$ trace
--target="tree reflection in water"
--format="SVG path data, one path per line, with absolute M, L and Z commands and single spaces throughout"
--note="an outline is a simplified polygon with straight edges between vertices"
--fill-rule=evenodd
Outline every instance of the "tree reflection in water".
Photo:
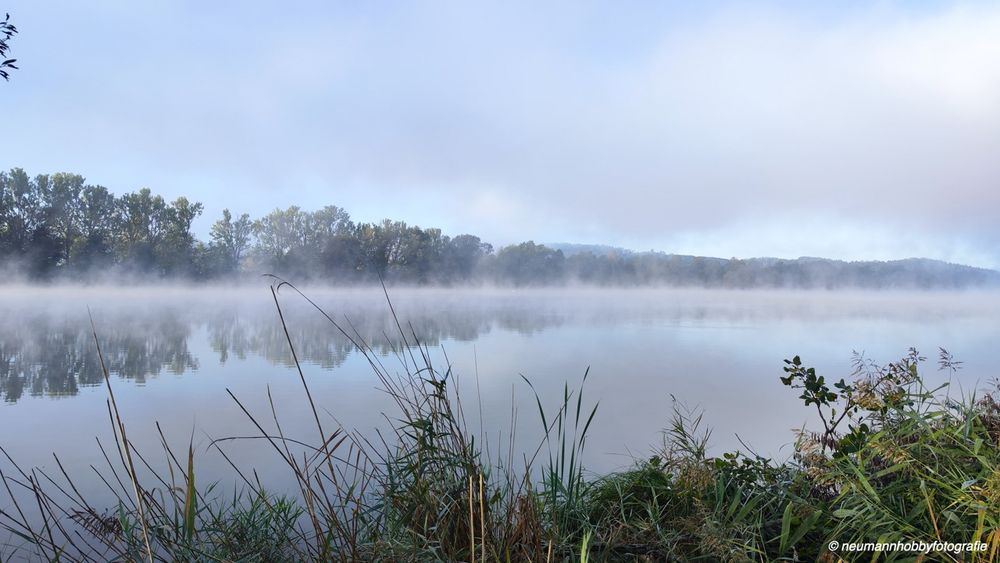
M 199 358 L 193 350 L 202 348 L 198 340 L 204 334 L 219 363 L 256 356 L 278 366 L 293 366 L 285 336 L 273 308 L 226 301 L 212 306 L 182 307 L 165 301 L 151 306 L 126 305 L 94 313 L 106 365 L 112 375 L 142 384 L 164 372 L 177 375 L 195 372 L 208 358 Z M 55 307 L 36 311 L 0 306 L 0 397 L 7 402 L 16 402 L 25 395 L 58 397 L 78 394 L 80 388 L 102 384 L 101 370 L 87 313 L 69 314 Z M 511 307 L 499 304 L 468 307 L 468 301 L 458 306 L 418 306 L 407 311 L 404 321 L 411 324 L 424 345 L 436 346 L 445 340 L 472 341 L 496 327 L 528 334 L 562 322 L 561 315 L 527 307 Z M 300 307 L 290 308 L 288 328 L 301 360 L 330 370 L 342 364 L 354 349 L 349 340 L 319 315 Z M 397 351 L 402 344 L 384 302 L 368 302 L 342 306 L 339 320 L 383 355 Z
M 76 394 L 81 386 L 97 385 L 102 382 L 101 369 L 93 337 L 86 318 L 55 319 L 45 314 L 22 316 L 16 322 L 0 321 L 0 394 L 6 402 L 15 402 L 25 394 L 59 396 Z M 187 342 L 192 328 L 187 322 L 172 315 L 165 314 L 152 317 L 117 317 L 99 332 L 106 365 L 112 374 L 141 384 L 165 371 L 177 375 L 198 369 L 198 361 L 189 350 Z

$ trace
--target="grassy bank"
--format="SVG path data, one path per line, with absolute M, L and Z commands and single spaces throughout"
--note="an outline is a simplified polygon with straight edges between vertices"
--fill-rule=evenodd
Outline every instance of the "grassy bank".
M 305 407 L 272 404 L 269 412 L 252 412 L 232 393 L 254 435 L 216 440 L 211 447 L 226 460 L 226 445 L 234 440 L 264 440 L 299 486 L 295 496 L 275 496 L 251 469 L 231 464 L 236 490 L 199 481 L 194 449 L 134 443 L 128 439 L 128 423 L 119 417 L 111 380 L 105 372 L 115 444 L 98 444 L 109 470 L 94 470 L 119 500 L 114 506 L 98 505 L 78 492 L 79 469 L 57 464 L 58 472 L 22 467 L 8 456 L 0 467 L 0 524 L 12 538 L 0 551 L 0 559 L 187 561 L 296 561 L 300 560 L 465 561 L 763 561 L 912 560 L 991 561 L 1000 559 L 1000 405 L 992 392 L 957 396 L 946 387 L 928 388 L 920 372 L 934 367 L 913 349 L 897 362 L 879 366 L 857 357 L 854 374 L 843 380 L 827 380 L 796 356 L 776 366 L 775 392 L 794 392 L 817 419 L 815 427 L 788 438 L 796 443 L 793 458 L 781 463 L 743 451 L 709 456 L 707 424 L 698 413 L 675 407 L 657 451 L 628 470 L 606 475 L 591 474 L 581 463 L 589 429 L 602 423 L 598 402 L 586 394 L 586 374 L 576 386 L 567 385 L 558 404 L 547 404 L 536 394 L 531 417 L 546 436 L 532 451 L 514 451 L 515 422 L 487 436 L 470 430 L 451 368 L 437 365 L 412 330 L 397 321 L 399 346 L 391 367 L 349 324 L 336 321 L 317 305 L 316 310 L 358 347 L 393 404 L 391 435 L 360 433 L 331 425 L 313 399 L 300 367 Z M 916 542 L 984 543 L 985 551 L 918 553 L 901 550 L 859 553 L 829 548 L 832 543 Z M 312 436 L 287 436 L 280 420 L 293 409 L 315 421 Z M 309 301 L 286 283 L 274 284 L 274 304 L 282 314 L 278 292 Z M 956 371 L 961 366 L 941 350 L 937 368 Z M 287 339 L 294 361 L 299 365 L 292 339 Z

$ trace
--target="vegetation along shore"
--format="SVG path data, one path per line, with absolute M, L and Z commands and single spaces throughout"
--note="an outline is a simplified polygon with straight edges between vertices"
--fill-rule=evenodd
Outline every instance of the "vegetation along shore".
M 797 394 L 817 422 L 794 437 L 794 456 L 780 463 L 745 450 L 714 456 L 708 451 L 709 430 L 700 413 L 675 404 L 656 452 L 625 470 L 597 476 L 581 462 L 588 435 L 605 413 L 586 393 L 586 373 L 576 385 L 566 385 L 560 403 L 528 405 L 545 436 L 534 451 L 513 451 L 514 422 L 487 435 L 471 431 L 456 387 L 459 376 L 433 361 L 431 350 L 398 320 L 397 365 L 387 366 L 369 342 L 316 306 L 316 313 L 355 344 L 393 403 L 394 434 L 377 437 L 324 422 L 299 366 L 307 408 L 298 412 L 315 420 L 314 436 L 285 436 L 279 423 L 289 405 L 272 405 L 271 412 L 251 412 L 232 394 L 254 435 L 214 440 L 211 453 L 224 456 L 227 439 L 265 439 L 299 484 L 297 494 L 277 495 L 248 468 L 232 464 L 233 484 L 199 482 L 195 449 L 171 447 L 164 438 L 160 455 L 128 441 L 129 421 L 121 419 L 110 378 L 106 378 L 110 417 L 118 445 L 98 443 L 109 468 L 97 472 L 119 500 L 111 506 L 92 503 L 74 485 L 80 469 L 57 463 L 57 470 L 22 467 L 8 456 L 2 474 L 5 496 L 0 522 L 11 538 L 4 546 L 4 558 L 41 557 L 52 560 L 221 561 L 349 560 L 360 561 L 662 561 L 853 561 L 858 554 L 831 549 L 832 543 L 948 542 L 978 544 L 982 551 L 921 554 L 900 550 L 879 553 L 877 560 L 993 561 L 1000 555 L 1000 408 L 995 389 L 959 395 L 945 386 L 930 389 L 921 375 L 930 363 L 915 350 L 884 366 L 858 358 L 852 376 L 834 382 L 795 356 L 776 369 L 775 386 Z M 280 314 L 279 293 L 309 300 L 289 284 L 278 282 L 271 288 Z M 937 369 L 957 371 L 962 365 L 941 350 Z M 484 446 L 499 435 L 509 445 L 502 453 Z

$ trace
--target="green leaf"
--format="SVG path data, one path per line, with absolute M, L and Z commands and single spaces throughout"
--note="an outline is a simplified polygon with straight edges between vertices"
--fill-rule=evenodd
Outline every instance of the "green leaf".
M 791 526 L 791 522 L 794 515 L 792 509 L 792 502 L 788 502 L 784 510 L 782 519 L 780 540 L 779 545 L 779 554 L 784 554 L 789 547 L 789 543 Z
M 194 535 L 195 517 L 197 509 L 197 502 L 195 484 L 194 464 L 193 453 L 193 444 L 189 444 L 188 468 L 187 473 L 187 486 L 184 513 L 184 537 L 190 542 Z

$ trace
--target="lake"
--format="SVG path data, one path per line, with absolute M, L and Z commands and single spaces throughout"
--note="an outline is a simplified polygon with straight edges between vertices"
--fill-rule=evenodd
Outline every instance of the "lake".
M 534 397 L 522 377 L 531 380 L 544 404 L 556 408 L 566 383 L 576 389 L 589 367 L 583 404 L 600 403 L 587 446 L 586 465 L 598 473 L 625 467 L 655 451 L 676 402 L 704 415 L 704 426 L 712 428 L 711 451 L 717 453 L 746 446 L 780 460 L 790 456 L 794 429 L 814 421 L 793 392 L 779 384 L 784 359 L 797 354 L 831 380 L 850 375 L 854 350 L 881 364 L 899 358 L 914 346 L 928 358 L 923 371 L 932 382 L 952 380 L 952 393 L 991 386 L 1000 331 L 1000 294 L 988 293 L 714 291 L 663 289 L 389 289 L 400 324 L 427 347 L 438 369 L 451 363 L 469 425 L 500 449 L 516 416 L 516 448 L 531 453 L 539 444 L 541 426 Z M 54 451 L 69 469 L 106 465 L 95 440 L 113 444 L 105 389 L 88 314 L 88 306 L 129 437 L 154 464 L 164 458 L 156 423 L 160 424 L 169 442 L 181 450 L 193 439 L 201 479 L 234 483 L 226 461 L 208 446 L 212 439 L 257 433 L 227 389 L 252 412 L 270 424 L 269 391 L 285 434 L 315 441 L 315 426 L 268 285 L 226 288 L 9 287 L 0 291 L 0 443 L 20 464 L 55 471 Z M 368 434 L 393 423 L 394 411 L 365 358 L 321 315 L 286 287 L 279 295 L 290 335 L 323 420 Z M 381 290 L 313 288 L 304 291 L 341 324 L 369 343 L 391 372 L 406 348 Z M 261 480 L 278 490 L 295 488 L 286 468 L 263 440 L 226 441 L 225 450 L 239 466 L 256 468 Z M 936 371 L 939 345 L 964 362 L 957 374 Z M 98 479 L 81 479 L 85 494 L 104 495 Z

